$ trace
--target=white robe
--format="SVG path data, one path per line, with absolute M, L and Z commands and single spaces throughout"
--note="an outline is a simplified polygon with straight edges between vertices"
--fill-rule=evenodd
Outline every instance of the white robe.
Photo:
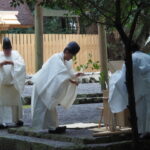
M 21 98 L 21 94 L 23 90 L 25 81 L 25 66 L 24 61 L 18 52 L 12 49 L 11 56 L 7 57 L 4 54 L 2 50 L 0 53 L 0 62 L 6 61 L 13 61 L 14 65 L 4 65 L 1 67 L 0 68 L 0 123 L 14 123 L 18 121 L 18 120 L 22 118 L 22 109 Z
M 72 61 L 64 61 L 64 55 L 61 51 L 61 53 L 54 54 L 42 67 L 33 77 L 32 82 L 33 80 L 34 84 L 32 96 L 32 126 L 35 128 L 42 129 L 51 127 L 55 127 L 54 128 L 58 126 L 58 120 L 57 116 L 56 107 L 59 104 L 66 108 L 69 108 L 73 103 L 76 97 L 76 85 L 72 84 L 69 80 L 75 77 L 72 68 Z
M 138 125 L 138 129 L 139 133 L 141 133 L 150 132 L 150 86 L 150 56 L 139 51 L 132 54 L 133 64 L 133 69 L 134 87 L 135 95 L 136 109 Z M 111 77 L 109 83 L 109 104 L 112 112 L 115 113 L 120 112 L 127 108 L 128 103 L 128 99 L 127 90 L 125 83 L 125 74 L 126 70 L 125 65 L 123 65 L 122 70 L 115 72 Z

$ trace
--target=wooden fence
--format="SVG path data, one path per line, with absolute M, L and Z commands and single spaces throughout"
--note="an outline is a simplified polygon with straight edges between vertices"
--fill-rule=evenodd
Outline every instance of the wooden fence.
M 44 47 L 44 61 L 45 61 L 51 56 L 55 53 L 62 51 L 67 44 L 71 41 L 75 41 L 79 44 L 81 48 L 79 53 L 77 56 L 77 65 L 81 64 L 85 64 L 88 60 L 88 55 L 89 53 L 92 54 L 92 60 L 95 61 L 99 60 L 98 41 L 98 35 L 91 35 L 67 34 L 45 34 L 43 35 Z M 2 42 L 2 39 L 5 35 L 5 37 L 9 37 L 12 43 L 13 48 L 14 50 L 18 50 L 23 57 L 25 61 L 26 65 L 26 69 L 28 74 L 32 74 L 35 73 L 35 35 L 33 34 L 6 34 L 0 36 Z M 1 41 L 0 43 L 0 47 L 2 47 Z

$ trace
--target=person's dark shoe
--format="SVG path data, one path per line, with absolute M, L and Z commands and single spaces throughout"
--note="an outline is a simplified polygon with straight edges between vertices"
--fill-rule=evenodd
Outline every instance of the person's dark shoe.
M 66 126 L 61 126 L 63 127 L 58 127 L 56 128 L 56 132 L 61 133 L 65 133 L 66 131 Z
M 63 127 L 58 127 L 54 130 L 50 129 L 49 128 L 48 133 L 57 134 L 61 134 L 66 132 L 66 126 L 61 126 Z
M 5 124 L 0 124 L 0 129 L 5 129 L 9 127 Z
M 23 126 L 24 125 L 23 121 L 19 120 L 18 122 L 17 120 L 16 126 L 19 127 Z

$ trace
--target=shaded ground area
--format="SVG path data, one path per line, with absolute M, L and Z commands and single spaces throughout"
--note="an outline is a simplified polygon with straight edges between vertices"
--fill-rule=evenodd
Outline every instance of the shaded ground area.
M 0 149 L 3 150 L 59 150 L 111 150 L 135 150 L 133 147 L 133 143 L 131 139 L 131 134 L 130 129 L 126 129 L 120 133 L 116 133 L 112 132 L 112 133 L 103 134 L 106 130 L 106 128 L 95 128 L 73 129 L 67 129 L 66 133 L 62 134 L 50 134 L 46 131 L 38 131 L 28 127 L 23 127 L 19 128 L 11 128 L 8 130 L 1 130 L 0 135 Z M 139 140 L 138 150 L 149 150 L 150 144 L 149 140 Z M 101 134 L 103 131 L 102 135 L 97 136 L 93 136 L 94 134 L 92 133 L 97 133 Z
M 103 104 L 100 103 L 97 103 L 93 104 L 88 104 L 74 105 L 69 109 L 67 110 L 60 106 L 57 107 L 58 115 L 60 124 L 62 125 L 65 124 L 84 123 L 98 123 L 98 122 L 100 115 L 100 110 L 98 109 L 97 108 Z M 26 108 L 25 110 L 24 108 L 24 114 L 23 112 L 24 116 L 23 119 L 25 123 L 26 124 L 30 124 L 31 122 L 31 110 L 30 108 Z
M 96 130 L 100 132 L 102 132 L 99 130 L 107 130 L 105 129 L 90 128 L 80 129 L 67 129 L 66 133 L 62 134 L 50 134 L 46 131 L 42 131 L 40 132 L 31 128 L 27 127 L 22 127 L 20 128 L 12 128 L 7 131 L 8 130 L 3 130 L 0 134 L 0 147 L 4 150 L 52 150 L 50 149 L 57 150 L 108 150 L 133 150 L 133 144 L 131 140 L 131 133 L 128 129 L 124 132 L 118 134 L 118 133 L 107 134 L 96 137 L 93 136 L 93 134 Z M 149 141 L 140 141 L 140 145 L 143 148 L 138 150 L 149 150 Z
M 105 127 L 101 128 L 82 128 L 77 129 L 73 128 L 71 129 L 67 129 L 65 133 L 61 134 L 49 134 L 47 130 L 36 130 L 33 128 L 26 127 L 22 127 L 20 128 L 12 128 L 7 131 L 10 133 L 15 133 L 18 135 L 24 135 L 32 137 L 39 137 L 45 139 L 53 139 L 57 141 L 62 141 L 69 142 L 86 144 L 99 143 L 106 142 L 104 143 L 112 142 L 118 140 L 118 141 L 124 139 L 124 140 L 131 139 L 131 133 L 129 128 L 125 128 L 119 133 L 115 132 L 117 133 L 112 132 L 110 133 L 107 132 Z M 101 136 L 92 136 L 97 133 L 97 134 L 101 134 Z M 118 137 L 120 138 L 115 138 Z M 108 136 L 109 134 L 109 138 Z

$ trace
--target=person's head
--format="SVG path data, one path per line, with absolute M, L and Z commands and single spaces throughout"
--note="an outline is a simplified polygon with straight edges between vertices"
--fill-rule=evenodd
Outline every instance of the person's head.
M 11 54 L 12 47 L 11 42 L 9 38 L 5 37 L 4 39 L 3 37 L 3 49 L 5 56 L 10 56 Z
M 137 43 L 133 42 L 132 41 L 131 46 L 132 52 L 140 51 L 140 47 Z
M 65 47 L 64 52 L 64 59 L 68 61 L 74 57 L 72 56 L 74 56 L 79 52 L 80 48 L 80 46 L 75 42 L 73 41 L 71 42 Z

